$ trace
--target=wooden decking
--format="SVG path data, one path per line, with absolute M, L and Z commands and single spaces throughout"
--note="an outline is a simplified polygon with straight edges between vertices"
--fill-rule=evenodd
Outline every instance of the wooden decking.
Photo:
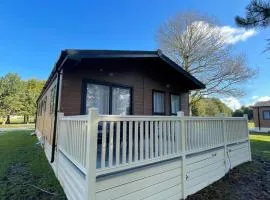
M 58 132 L 57 160 L 54 164 L 55 172 L 69 199 L 179 199 L 183 199 L 205 187 L 224 176 L 230 169 L 244 162 L 251 160 L 247 123 L 247 118 L 210 118 L 175 116 L 110 116 L 98 115 L 96 110 L 91 109 L 88 116 L 63 117 L 60 113 Z

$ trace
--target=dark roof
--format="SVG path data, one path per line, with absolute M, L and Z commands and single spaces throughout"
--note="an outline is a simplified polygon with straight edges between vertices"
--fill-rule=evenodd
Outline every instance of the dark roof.
M 101 58 L 155 58 L 159 58 L 166 63 L 171 67 L 175 69 L 175 70 L 186 77 L 187 79 L 195 84 L 195 88 L 193 89 L 201 89 L 205 88 L 205 85 L 177 64 L 174 62 L 169 58 L 163 54 L 161 50 L 153 51 L 144 51 L 122 50 L 84 50 L 72 49 L 68 49 L 62 51 L 52 71 L 49 76 L 49 77 L 45 84 L 43 89 L 38 99 L 42 96 L 44 92 L 50 83 L 51 79 L 55 76 L 56 72 L 61 70 L 64 66 L 65 62 L 70 59 L 71 60 L 76 60 L 80 61 L 82 59 Z
M 253 107 L 255 108 L 258 107 L 270 107 L 270 100 L 268 101 L 260 101 L 255 103 Z

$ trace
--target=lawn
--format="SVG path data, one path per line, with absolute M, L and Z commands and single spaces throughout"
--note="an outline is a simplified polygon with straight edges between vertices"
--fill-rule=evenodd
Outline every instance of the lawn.
M 249 128 L 254 128 L 255 126 L 254 122 L 253 121 L 249 121 L 248 124 L 248 128 L 251 129 Z
M 53 171 L 52 171 L 40 145 L 36 145 L 36 137 L 30 135 L 31 131 L 11 131 L 7 132 L 0 132 L 0 162 L 1 160 L 0 169 L 0 200 L 10 199 L 14 199 L 18 200 L 23 199 L 39 200 L 52 199 L 66 199 L 65 195 L 59 183 L 55 177 Z
M 37 141 L 35 137 L 29 135 L 30 131 L 11 131 L 3 133 L 0 132 L 0 158 L 1 162 L 0 169 L 0 200 L 11 199 L 29 199 L 33 200 L 38 199 L 66 199 L 65 195 L 46 159 L 42 149 L 39 145 L 35 145 L 36 141 Z M 188 198 L 190 200 L 200 199 L 201 200 L 218 200 L 255 199 L 270 199 L 270 134 L 256 134 L 251 134 L 252 157 L 253 161 L 242 165 L 235 168 L 223 178 L 215 183 Z M 41 191 L 46 190 L 47 192 Z
M 0 128 L 23 128 L 30 129 L 34 129 L 35 125 L 34 123 L 24 124 L 18 124 L 20 123 L 16 124 L 17 123 L 13 124 L 3 124 L 5 125 L 0 124 Z

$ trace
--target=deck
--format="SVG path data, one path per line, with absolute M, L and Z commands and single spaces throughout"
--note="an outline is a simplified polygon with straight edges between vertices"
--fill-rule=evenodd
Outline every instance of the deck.
M 243 117 L 214 117 L 210 118 L 199 117 L 169 116 L 124 116 L 98 115 L 96 109 L 90 109 L 89 115 L 79 116 L 65 116 L 59 113 L 58 137 L 56 159 L 53 168 L 69 199 L 161 199 L 183 199 L 209 185 L 222 177 L 231 169 L 240 164 L 251 160 L 250 147 L 248 133 L 247 119 Z

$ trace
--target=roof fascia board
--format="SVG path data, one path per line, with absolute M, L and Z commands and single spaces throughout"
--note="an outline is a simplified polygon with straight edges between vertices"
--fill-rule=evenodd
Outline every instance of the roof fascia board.
M 149 58 L 147 57 L 156 58 L 160 57 L 156 54 L 114 54 L 116 55 L 110 54 L 112 55 L 108 54 L 103 54 L 91 55 L 83 54 L 81 55 L 70 55 L 70 59 L 81 59 L 90 58 L 88 59 L 97 58 L 105 58 L 103 59 L 110 58 Z
M 50 85 L 52 80 L 53 80 L 56 74 L 56 73 L 60 72 L 63 67 L 64 64 L 68 58 L 68 55 L 66 55 L 64 59 L 60 65 L 59 68 L 56 64 L 52 71 L 42 90 L 36 102 L 38 102 L 42 96 L 43 96 L 47 89 L 47 87 L 48 89 Z
M 181 67 L 165 55 L 160 51 L 158 51 L 158 54 L 160 58 L 175 69 L 179 72 L 181 73 L 187 78 L 192 81 L 198 86 L 201 87 L 198 89 L 204 89 L 206 86 L 196 78 L 186 71 Z

